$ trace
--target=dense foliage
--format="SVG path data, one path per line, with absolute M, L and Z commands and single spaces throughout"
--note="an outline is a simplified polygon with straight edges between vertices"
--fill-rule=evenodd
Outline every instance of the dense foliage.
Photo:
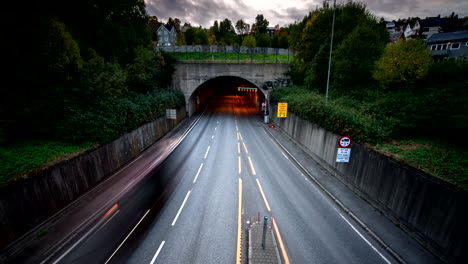
M 5 27 L 5 42 L 5 76 L 0 105 L 0 152 L 1 160 L 0 167 L 12 169 L 5 175 L 3 170 L 0 178 L 18 175 L 55 157 L 53 153 L 73 151 L 89 146 L 108 142 L 123 134 L 156 118 L 165 112 L 166 107 L 179 107 L 185 103 L 182 92 L 167 89 L 172 77 L 174 59 L 168 55 L 152 52 L 156 21 L 150 21 L 143 0 L 120 0 L 64 1 L 48 0 L 44 1 L 9 2 L 5 8 L 11 12 L 2 17 Z M 38 157 L 31 160 L 29 155 L 23 155 L 28 149 Z M 19 146 L 23 151 L 14 151 Z M 41 141 L 46 147 L 40 147 Z M 45 151 L 46 148 L 57 151 Z M 181 23 L 176 20 L 172 23 Z
M 24 16 L 20 19 L 9 17 L 14 22 L 7 30 L 9 37 L 6 42 L 8 53 L 6 60 L 7 67 L 5 83 L 11 84 L 2 86 L 2 102 L 0 110 L 1 129 L 0 138 L 3 142 L 26 139 L 56 138 L 64 135 L 63 124 L 75 119 L 81 113 L 88 116 L 92 109 L 100 109 L 102 116 L 96 116 L 94 131 L 106 126 L 104 110 L 116 111 L 115 107 L 126 101 L 132 102 L 140 95 L 151 95 L 153 112 L 163 104 L 176 105 L 174 100 L 168 100 L 153 95 L 160 92 L 166 96 L 171 92 L 174 96 L 181 97 L 180 93 L 165 90 L 170 81 L 170 77 L 173 70 L 171 65 L 172 59 L 166 55 L 157 54 L 149 49 L 151 45 L 150 25 L 143 0 L 126 0 L 112 1 L 104 0 L 63 2 L 50 0 L 45 2 L 22 3 L 24 9 L 18 7 L 14 10 L 24 10 Z M 84 127 L 76 123 L 67 132 L 74 131 L 78 134 L 87 135 Z M 141 123 L 139 109 L 135 108 L 134 119 L 131 123 Z M 94 141 L 110 140 L 109 136 L 93 137 Z M 67 138 L 87 140 L 70 134 Z M 131 107 L 125 111 L 132 112 Z M 176 100 L 179 106 L 181 100 Z M 97 120 L 103 120 L 100 124 Z

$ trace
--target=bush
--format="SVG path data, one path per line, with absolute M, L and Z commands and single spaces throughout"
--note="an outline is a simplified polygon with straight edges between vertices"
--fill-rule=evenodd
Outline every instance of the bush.
M 349 98 L 341 98 L 329 101 L 326 105 L 324 96 L 318 93 L 308 91 L 305 87 L 294 87 L 290 87 L 275 89 L 272 94 L 272 98 L 273 102 L 288 102 L 288 106 L 289 110 L 301 118 L 312 122 L 334 133 L 351 136 L 358 141 L 365 142 L 376 142 L 389 136 L 391 132 L 393 121 L 391 118 L 378 119 L 374 116 L 366 112 L 366 107 L 356 108 L 359 103 Z
M 77 142 L 88 141 L 103 143 L 107 143 L 123 134 L 151 121 L 164 114 L 166 108 L 177 108 L 183 105 L 185 102 L 182 92 L 174 90 L 155 90 L 146 94 L 141 94 L 135 93 L 126 98 L 108 97 L 103 99 L 94 105 L 84 110 L 73 112 L 60 128 L 61 133 L 65 139 Z

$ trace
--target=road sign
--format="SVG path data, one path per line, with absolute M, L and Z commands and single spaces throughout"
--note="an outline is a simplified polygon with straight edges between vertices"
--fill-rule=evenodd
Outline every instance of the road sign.
M 348 136 L 344 136 L 340 137 L 338 141 L 338 145 L 342 148 L 348 148 L 350 147 L 352 143 L 352 139 Z
M 336 160 L 336 162 L 349 162 L 351 151 L 351 149 L 349 148 L 338 148 Z
M 277 117 L 280 118 L 286 118 L 287 116 L 287 111 L 288 103 L 278 103 Z

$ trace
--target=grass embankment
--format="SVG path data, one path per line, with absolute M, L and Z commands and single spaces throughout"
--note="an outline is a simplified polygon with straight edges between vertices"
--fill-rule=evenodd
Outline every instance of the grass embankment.
M 287 63 L 292 61 L 293 57 L 292 55 L 270 54 L 244 53 L 240 53 L 206 52 L 175 52 L 170 54 L 178 61 L 205 61 L 222 62 L 226 61 L 231 62 L 236 61 L 241 61 L 257 63 L 270 62 L 277 63 Z
M 94 147 L 97 144 L 91 143 L 74 144 L 50 140 L 33 140 L 9 144 L 6 146 L 0 147 L 0 186 L 16 179 L 26 177 L 28 173 L 44 168 L 48 167 L 68 158 L 74 156 Z
M 374 149 L 395 159 L 452 183 L 464 189 L 468 189 L 468 153 L 460 147 L 448 143 L 440 138 L 427 136 L 422 140 L 413 136 L 404 134 L 404 126 L 408 126 L 409 120 L 403 119 L 399 116 L 405 117 L 409 115 L 388 111 L 387 105 L 393 102 L 391 97 L 369 102 L 354 100 L 350 98 L 339 98 L 331 99 L 326 105 L 324 96 L 300 86 L 275 89 L 272 94 L 272 103 L 281 102 L 288 102 L 288 110 L 303 119 L 308 120 L 332 132 L 342 135 L 348 135 L 359 142 L 365 143 Z M 402 111 L 399 107 L 393 111 Z
M 425 172 L 443 179 L 465 189 L 468 189 L 468 154 L 465 150 L 449 145 L 439 143 L 433 140 L 422 140 L 415 139 L 411 140 L 396 140 L 389 142 L 377 143 L 376 150 L 403 162 L 413 167 L 420 169 Z

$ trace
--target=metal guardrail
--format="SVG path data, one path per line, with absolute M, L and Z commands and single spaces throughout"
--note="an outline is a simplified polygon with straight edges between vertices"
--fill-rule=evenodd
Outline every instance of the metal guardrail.
M 274 48 L 254 47 L 232 46 L 226 46 L 212 45 L 210 46 L 195 45 L 191 46 L 156 46 L 155 50 L 169 53 L 173 53 L 178 61 L 191 62 L 227 63 L 290 63 L 294 57 L 295 53 L 294 50 Z

